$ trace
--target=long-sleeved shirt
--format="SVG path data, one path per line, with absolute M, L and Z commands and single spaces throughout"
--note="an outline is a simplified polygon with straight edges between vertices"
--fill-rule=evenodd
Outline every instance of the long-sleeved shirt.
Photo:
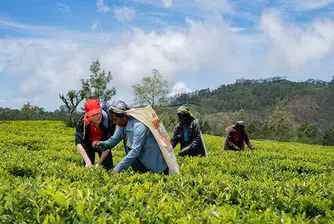
M 86 124 L 85 119 L 85 114 L 82 114 L 77 123 L 76 128 L 75 139 L 75 143 L 76 145 L 80 144 L 84 145 L 82 146 L 87 149 L 92 147 L 91 146 L 92 142 L 90 140 L 90 125 L 92 124 Z M 104 133 L 102 140 L 106 140 L 108 139 L 114 134 L 116 126 L 112 122 L 107 112 L 103 111 L 102 112 L 102 119 L 101 123 L 99 127 L 101 128 Z
M 247 134 L 245 130 L 241 130 L 240 132 L 237 131 L 235 126 L 231 126 L 227 128 L 226 129 L 226 138 L 225 143 L 223 149 L 226 150 L 239 150 L 244 150 L 244 142 L 246 143 L 249 148 L 253 148 L 252 144 L 251 144 Z
M 181 146 L 181 150 L 188 146 L 190 146 L 185 155 L 193 156 L 197 156 L 199 155 L 204 156 L 206 155 L 204 147 L 204 142 L 202 142 L 202 140 L 200 130 L 200 126 L 196 119 L 189 119 L 187 122 L 183 123 L 178 123 L 175 127 L 172 134 L 171 143 L 174 149 L 179 142 Z
M 134 118 L 130 118 L 126 126 L 124 127 L 119 127 L 111 138 L 106 141 L 100 143 L 104 149 L 109 148 L 114 148 L 122 139 L 125 148 L 126 156 L 118 163 L 114 169 L 114 171 L 119 172 L 132 166 L 135 171 L 140 171 L 140 167 L 143 165 L 150 171 L 154 173 L 162 173 L 167 167 L 165 160 L 154 137 L 149 129 L 143 124 Z

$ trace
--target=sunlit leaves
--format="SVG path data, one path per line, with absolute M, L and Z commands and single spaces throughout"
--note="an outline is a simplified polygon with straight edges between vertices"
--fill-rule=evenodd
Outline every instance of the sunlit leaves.
M 269 141 L 253 141 L 258 150 L 241 152 L 221 151 L 224 139 L 214 136 L 204 135 L 209 154 L 209 158 L 178 157 L 182 175 L 168 176 L 153 174 L 136 174 L 131 169 L 116 175 L 101 168 L 84 168 L 80 157 L 75 148 L 74 139 L 74 129 L 68 128 L 60 122 L 38 121 L 4 123 L 0 131 L 0 223 L 126 223 L 313 223 L 328 223 L 334 219 L 334 148 L 296 143 L 284 143 Z M 123 147 L 119 146 L 114 149 L 114 163 L 119 162 L 124 155 Z

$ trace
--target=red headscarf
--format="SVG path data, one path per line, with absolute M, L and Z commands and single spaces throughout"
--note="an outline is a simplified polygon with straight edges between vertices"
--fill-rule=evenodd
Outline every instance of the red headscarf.
M 90 123 L 90 117 L 94 115 L 102 112 L 102 110 L 99 101 L 96 99 L 88 99 L 85 104 L 84 106 L 86 114 L 86 117 L 85 121 L 87 125 L 88 124 Z

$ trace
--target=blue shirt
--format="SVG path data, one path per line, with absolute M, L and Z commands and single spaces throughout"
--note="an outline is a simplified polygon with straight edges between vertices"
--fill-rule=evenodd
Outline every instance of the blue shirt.
M 106 141 L 102 142 L 103 148 L 114 148 L 122 139 L 124 144 L 126 155 L 122 160 L 122 161 L 118 163 L 114 169 L 115 172 L 120 172 L 133 164 L 134 170 L 136 166 L 136 159 L 139 159 L 142 164 L 153 173 L 162 173 L 167 167 L 167 165 L 156 141 L 150 130 L 143 124 L 134 118 L 130 118 L 126 126 L 124 127 L 119 127 L 115 133 L 111 138 Z
M 185 126 L 183 126 L 183 134 L 184 134 L 183 138 L 185 142 L 188 142 L 189 140 L 188 134 L 187 130 Z

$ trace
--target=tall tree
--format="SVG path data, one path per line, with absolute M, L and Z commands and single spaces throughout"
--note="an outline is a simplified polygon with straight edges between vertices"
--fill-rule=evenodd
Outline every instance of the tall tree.
M 41 109 L 37 106 L 34 106 L 30 104 L 30 102 L 29 102 L 25 104 L 24 104 L 22 108 L 21 107 L 21 112 L 23 115 L 24 119 L 29 120 L 33 119 L 33 116 Z
M 81 101 L 86 98 L 86 94 L 85 92 L 81 90 L 77 91 L 73 90 L 69 90 L 67 94 L 66 95 L 62 94 L 59 94 L 60 99 L 64 102 L 65 106 L 69 116 L 69 121 L 68 125 L 72 127 L 75 125 L 75 121 L 74 120 L 73 115 Z
M 330 89 L 334 90 L 334 76 L 333 76 L 331 81 L 329 83 Z
M 322 145 L 323 143 L 323 145 L 327 145 L 334 146 L 334 129 L 329 129 L 325 131 L 323 135 Z
M 101 103 L 107 104 L 108 101 L 112 99 L 112 97 L 116 94 L 116 90 L 114 86 L 108 89 L 108 85 L 111 81 L 113 77 L 112 76 L 110 71 L 109 70 L 107 74 L 104 69 L 101 72 L 101 65 L 98 59 L 97 61 L 93 61 L 90 67 L 90 71 L 94 74 L 90 75 L 90 79 L 81 79 L 83 93 L 84 91 L 86 95 L 85 97 L 86 99 L 90 98 L 94 98 L 98 99 Z
M 270 115 L 266 121 L 264 126 L 263 129 L 266 133 L 264 134 L 266 134 L 265 138 L 270 137 L 277 140 L 278 141 L 285 141 L 289 140 L 290 134 L 289 124 L 291 123 L 290 116 L 291 115 L 280 107 L 278 105 L 272 115 Z
M 85 99 L 92 98 L 96 98 L 101 102 L 105 104 L 117 93 L 114 87 L 107 89 L 107 85 L 109 84 L 112 79 L 112 76 L 110 70 L 107 74 L 104 70 L 101 73 L 101 66 L 99 60 L 95 60 L 97 61 L 93 61 L 90 67 L 90 71 L 93 73 L 89 79 L 81 79 L 82 89 L 77 91 L 75 90 L 69 90 L 67 94 L 59 94 L 60 99 L 64 102 L 69 118 L 69 123 L 68 121 L 69 126 L 75 126 L 74 118 L 74 114 L 79 104 Z
M 132 86 L 134 91 L 135 99 L 135 103 L 140 106 L 145 105 L 151 105 L 152 107 L 160 105 L 164 105 L 167 101 L 167 97 L 169 92 L 168 86 L 168 82 L 167 81 L 163 79 L 163 77 L 157 69 L 152 69 L 152 76 L 144 77 L 139 84 L 134 85 Z

